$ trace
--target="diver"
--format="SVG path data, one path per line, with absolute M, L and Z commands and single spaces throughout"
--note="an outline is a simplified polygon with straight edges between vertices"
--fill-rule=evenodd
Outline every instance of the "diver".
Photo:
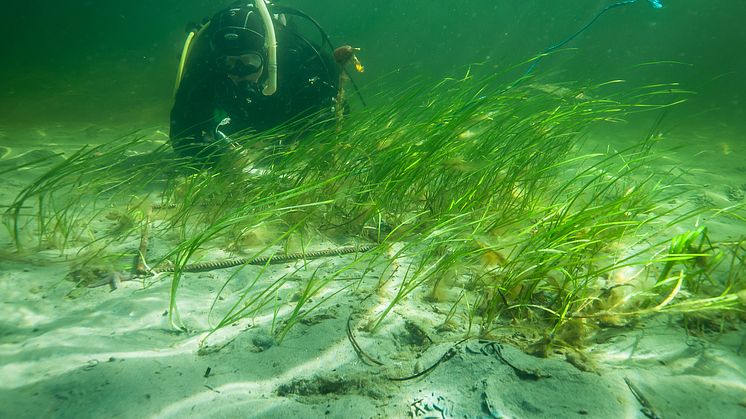
M 180 156 L 212 164 L 223 154 L 237 147 L 230 136 L 240 132 L 261 132 L 291 121 L 311 116 L 329 121 L 338 115 L 338 95 L 344 63 L 336 61 L 332 46 L 327 35 L 315 21 L 304 13 L 289 7 L 269 4 L 264 0 L 237 2 L 191 31 L 184 48 L 176 82 L 175 99 L 170 118 L 170 143 L 175 152 Z M 306 19 L 318 29 L 321 35 L 321 44 L 316 44 L 303 35 L 293 21 L 294 17 Z

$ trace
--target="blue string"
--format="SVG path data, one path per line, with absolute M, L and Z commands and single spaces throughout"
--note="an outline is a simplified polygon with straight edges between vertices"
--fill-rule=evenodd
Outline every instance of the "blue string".
M 663 7 L 662 3 L 658 0 L 648 0 L 654 8 L 658 9 L 663 8 Z
M 523 76 L 524 77 L 528 76 L 536 67 L 546 54 L 562 47 L 570 42 L 585 31 L 591 26 L 605 13 L 615 8 L 636 3 L 639 0 L 623 0 L 607 6 L 594 16 L 590 21 L 574 34 L 557 44 L 551 46 L 542 52 L 539 57 L 535 59 L 531 65 L 526 71 Z M 660 0 L 647 0 L 653 8 L 658 9 L 664 7 Z

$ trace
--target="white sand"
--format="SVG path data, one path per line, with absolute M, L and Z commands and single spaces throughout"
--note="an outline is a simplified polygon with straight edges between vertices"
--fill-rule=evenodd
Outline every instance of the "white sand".
M 107 286 L 76 291 L 71 299 L 72 283 L 63 279 L 70 270 L 70 263 L 50 252 L 27 259 L 13 260 L 6 250 L 0 260 L 0 418 L 33 417 L 206 417 L 471 418 L 561 418 L 568 417 L 623 418 L 646 417 L 624 378 L 637 387 L 660 418 L 738 418 L 746 416 L 746 333 L 744 329 L 700 337 L 687 335 L 678 322 L 664 315 L 631 329 L 608 330 L 603 341 L 584 350 L 587 360 L 574 366 L 558 354 L 543 360 L 526 354 L 504 342 L 500 358 L 489 344 L 472 339 L 454 347 L 464 330 L 437 332 L 445 313 L 434 315 L 432 306 L 417 292 L 395 309 L 377 332 L 368 333 L 365 328 L 396 288 L 395 280 L 381 293 L 368 294 L 373 287 L 347 288 L 293 329 L 279 346 L 271 338 L 272 306 L 255 318 L 242 321 L 211 336 L 206 347 L 199 345 L 209 329 L 207 312 L 217 291 L 233 269 L 185 275 L 179 297 L 179 313 L 188 333 L 171 328 L 167 314 L 170 283 L 167 278 L 144 289 L 137 281 L 122 282 L 113 292 Z M 733 185 L 739 165 L 734 159 L 728 171 L 701 171 L 704 184 Z M 385 365 L 367 365 L 354 351 L 345 329 L 350 315 L 353 333 L 364 352 Z M 323 272 L 353 255 L 310 262 L 299 276 L 308 276 L 320 265 Z M 393 382 L 390 377 L 406 377 L 433 364 L 450 351 L 450 356 L 423 378 Z M 21 176 L 0 191 L 0 203 L 6 203 L 25 179 Z M 236 292 L 260 267 L 246 267 L 229 290 Z M 273 265 L 263 283 L 303 264 Z M 701 187 L 715 199 L 725 199 L 725 187 Z M 284 288 L 278 298 L 291 298 L 295 282 Z M 715 148 L 711 162 L 722 167 L 723 158 Z M 350 281 L 336 281 L 332 288 L 348 286 Z M 722 235 L 736 234 L 727 227 Z

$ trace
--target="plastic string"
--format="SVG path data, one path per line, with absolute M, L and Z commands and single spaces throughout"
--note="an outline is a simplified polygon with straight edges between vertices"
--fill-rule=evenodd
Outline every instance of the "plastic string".
M 536 67 L 545 55 L 553 51 L 562 47 L 570 42 L 591 27 L 602 15 L 611 10 L 616 8 L 633 4 L 639 0 L 622 0 L 607 6 L 596 14 L 591 20 L 580 29 L 569 37 L 562 41 L 556 44 L 551 46 L 542 52 L 538 58 L 534 60 L 530 67 L 526 71 L 523 76 L 524 77 L 528 76 Z M 658 9 L 664 7 L 660 0 L 647 0 L 653 8 Z

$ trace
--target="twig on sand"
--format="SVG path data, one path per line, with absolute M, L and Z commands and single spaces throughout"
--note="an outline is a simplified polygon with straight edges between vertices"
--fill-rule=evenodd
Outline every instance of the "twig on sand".
M 146 256 L 148 244 L 149 236 L 149 221 L 146 215 L 142 228 L 141 238 L 139 246 L 139 251 L 137 256 L 135 265 L 134 269 L 134 273 L 138 275 L 144 275 L 150 273 L 150 269 L 148 269 L 146 262 Z
M 421 377 L 430 373 L 443 362 L 448 360 L 452 358 L 459 353 L 460 349 L 460 344 L 469 339 L 467 338 L 460 341 L 453 346 L 448 349 L 434 364 L 427 368 L 413 375 L 405 377 L 386 377 L 392 381 L 405 381 Z
M 383 362 L 379 361 L 366 353 L 362 349 L 359 344 L 356 340 L 352 332 L 351 323 L 352 315 L 349 316 L 347 322 L 347 335 L 350 342 L 358 356 L 365 362 L 369 362 L 380 366 L 384 365 Z
M 506 358 L 502 352 L 502 347 L 498 342 L 488 341 L 482 347 L 481 352 L 485 355 L 489 355 L 493 354 L 497 356 L 501 362 L 510 367 L 520 379 L 537 380 L 552 377 L 548 372 L 532 368 L 520 368 Z
M 632 383 L 627 377 L 624 377 L 624 380 L 630 390 L 642 407 L 641 412 L 647 417 L 651 419 L 662 419 L 660 415 L 658 415 L 647 398 L 643 395 L 639 388 Z

